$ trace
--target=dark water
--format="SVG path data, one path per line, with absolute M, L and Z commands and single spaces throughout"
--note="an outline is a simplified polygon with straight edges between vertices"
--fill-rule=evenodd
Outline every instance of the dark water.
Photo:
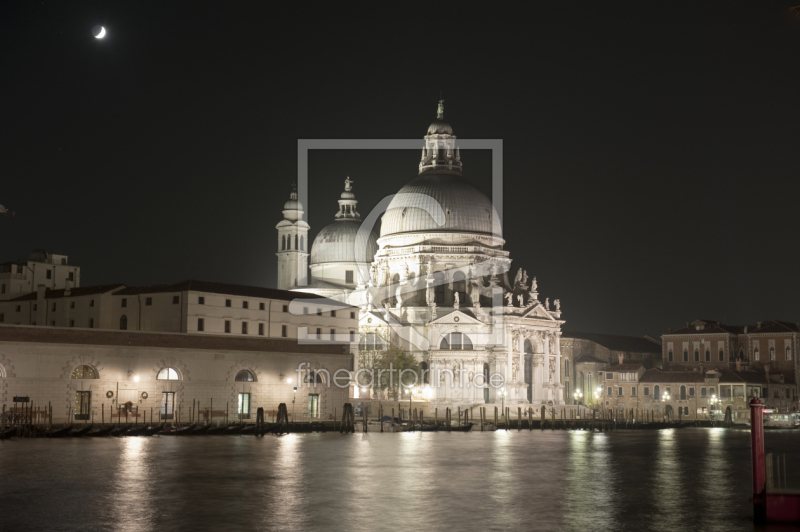
M 279 437 L 226 436 L 14 441 L 0 442 L 0 530 L 366 530 L 420 531 L 445 530 L 694 530 L 713 531 L 752 530 L 749 432 L 740 430 L 688 429 L 679 430 L 596 433 L 552 431 L 478 433 L 308 434 Z M 767 451 L 793 452 L 800 442 L 800 432 L 768 432 Z

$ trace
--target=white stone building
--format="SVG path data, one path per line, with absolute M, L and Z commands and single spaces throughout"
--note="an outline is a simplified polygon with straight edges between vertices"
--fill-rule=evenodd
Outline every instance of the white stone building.
M 564 404 L 560 342 L 562 320 L 559 300 L 540 302 L 536 278 L 519 269 L 512 281 L 507 275 L 512 261 L 504 246 L 500 224 L 490 199 L 462 178 L 461 154 L 451 127 L 444 119 L 442 101 L 437 116 L 428 129 L 417 176 L 396 194 L 381 219 L 380 237 L 374 241 L 369 227 L 357 238 L 360 221 L 350 179 L 346 180 L 335 221 L 320 232 L 311 248 L 311 281 L 305 286 L 298 284 L 294 291 L 313 292 L 360 307 L 359 344 L 353 347 L 362 361 L 392 344 L 415 356 L 426 373 L 425 398 L 442 405 L 474 406 L 481 403 L 534 404 Z M 279 283 L 286 278 L 281 269 L 286 262 L 279 250 Z M 291 278 L 301 279 L 305 273 L 299 272 Z M 279 225 L 279 241 L 285 230 Z

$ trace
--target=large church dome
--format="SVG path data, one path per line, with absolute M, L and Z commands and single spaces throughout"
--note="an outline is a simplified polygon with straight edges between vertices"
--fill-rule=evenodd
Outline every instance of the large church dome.
M 353 220 L 337 220 L 324 228 L 319 232 L 314 241 L 311 249 L 310 264 L 317 264 L 337 262 L 354 262 L 371 263 L 378 248 L 375 234 L 370 232 L 366 244 L 356 246 L 356 238 L 361 222 Z
M 498 234 L 493 228 L 493 206 L 488 197 L 464 180 L 461 176 L 447 173 L 440 174 L 428 172 L 422 174 L 402 188 L 391 202 L 382 218 L 381 237 L 392 234 L 422 232 L 467 232 L 491 234 Z M 439 224 L 433 216 L 439 217 Z

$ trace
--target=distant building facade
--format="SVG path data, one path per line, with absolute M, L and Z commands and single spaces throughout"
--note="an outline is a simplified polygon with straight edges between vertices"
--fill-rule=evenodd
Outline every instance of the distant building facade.
M 607 367 L 615 364 L 632 363 L 641 364 L 643 368 L 661 367 L 661 346 L 658 340 L 648 337 L 636 337 L 567 331 L 563 331 L 561 339 L 561 346 L 564 363 L 563 373 L 565 394 L 570 404 L 580 404 L 593 405 L 603 397 L 597 390 L 602 387 L 602 375 Z
M 51 290 L 80 287 L 80 268 L 69 264 L 67 255 L 50 254 L 43 250 L 34 250 L 26 260 L 13 261 L 0 264 L 0 301 L 16 298 L 21 295 L 34 292 L 38 286 Z

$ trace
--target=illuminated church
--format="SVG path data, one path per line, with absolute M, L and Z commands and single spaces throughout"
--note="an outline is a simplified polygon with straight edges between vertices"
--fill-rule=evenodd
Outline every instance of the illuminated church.
M 359 334 L 352 347 L 360 367 L 368 367 L 370 360 L 391 345 L 413 354 L 425 372 L 422 393 L 430 402 L 444 406 L 473 406 L 486 403 L 525 404 L 564 404 L 560 342 L 562 320 L 559 300 L 540 302 L 536 279 L 520 267 L 513 278 L 509 276 L 512 259 L 505 248 L 500 222 L 490 199 L 462 178 L 462 159 L 452 128 L 444 119 L 444 107 L 440 101 L 436 118 L 428 128 L 416 177 L 398 191 L 381 217 L 380 236 L 362 223 L 352 182 L 347 177 L 332 224 L 320 230 L 307 252 L 309 226 L 303 219 L 303 208 L 294 192 L 283 208 L 284 219 L 278 224 L 278 288 L 315 293 L 360 307 Z

